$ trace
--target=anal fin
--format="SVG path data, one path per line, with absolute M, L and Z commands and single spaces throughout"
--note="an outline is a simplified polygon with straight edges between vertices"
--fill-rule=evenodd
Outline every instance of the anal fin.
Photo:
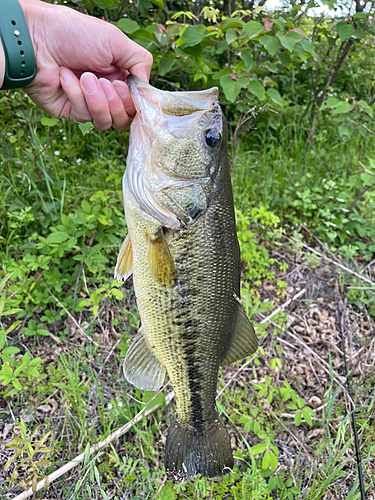
M 119 281 L 123 280 L 126 281 L 130 276 L 133 272 L 133 254 L 132 245 L 129 233 L 128 233 L 120 249 L 115 269 L 114 277 Z
M 258 343 L 254 328 L 246 315 L 242 305 L 238 304 L 237 314 L 232 339 L 229 348 L 220 364 L 221 366 L 225 366 L 236 361 L 244 358 L 254 353 L 257 349 Z
M 176 271 L 172 256 L 162 228 L 160 228 L 155 235 L 148 235 L 148 262 L 150 273 L 158 284 L 168 287 L 172 287 L 175 283 L 176 279 Z
M 141 327 L 132 341 L 126 355 L 123 368 L 125 377 L 131 384 L 142 390 L 157 390 L 163 385 L 165 378 L 165 369 L 159 361 L 149 345 L 143 332 Z

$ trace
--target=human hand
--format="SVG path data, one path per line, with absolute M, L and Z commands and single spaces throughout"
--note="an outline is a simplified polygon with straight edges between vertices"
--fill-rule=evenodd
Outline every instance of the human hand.
M 136 75 L 144 81 L 148 81 L 152 62 L 151 54 L 131 40 L 113 25 L 107 22 L 78 12 L 67 7 L 47 3 L 36 0 L 20 0 L 29 30 L 35 53 L 37 72 L 35 79 L 25 89 L 32 100 L 42 109 L 55 117 L 70 119 L 83 123 L 91 120 L 96 128 L 103 130 L 113 127 L 117 130 L 125 130 L 128 126 L 131 118 L 135 113 L 129 90 L 124 80 L 129 73 Z

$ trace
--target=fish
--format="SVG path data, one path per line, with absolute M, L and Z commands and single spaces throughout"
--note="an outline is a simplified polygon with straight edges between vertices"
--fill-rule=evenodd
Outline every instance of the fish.
M 164 385 L 166 370 L 175 393 L 176 411 L 167 435 L 164 462 L 167 477 L 177 483 L 199 475 L 210 478 L 229 473 L 234 463 L 228 434 L 216 406 L 216 397 L 219 368 L 255 353 L 258 345 L 254 329 L 246 315 L 240 300 L 240 252 L 238 244 L 227 148 L 227 125 L 219 104 L 217 88 L 193 92 L 181 91 L 171 92 L 160 90 L 131 75 L 127 80 L 136 113 L 131 125 L 129 147 L 123 183 L 124 206 L 128 233 L 120 249 L 115 270 L 115 279 L 126 280 L 131 274 L 142 326 L 132 339 L 124 361 L 124 373 L 127 381 L 142 390 L 156 391 Z

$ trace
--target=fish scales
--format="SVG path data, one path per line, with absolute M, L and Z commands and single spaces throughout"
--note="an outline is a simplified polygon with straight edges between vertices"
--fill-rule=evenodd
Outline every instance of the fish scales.
M 124 202 L 129 238 L 120 252 L 115 275 L 119 279 L 133 273 L 134 287 L 142 325 L 140 331 L 129 349 L 125 362 L 125 374 L 128 380 L 139 388 L 155 390 L 162 385 L 166 368 L 176 395 L 176 417 L 171 426 L 166 443 L 165 467 L 168 477 L 178 481 L 192 477 L 199 473 L 209 478 L 228 472 L 233 463 L 228 435 L 218 414 L 215 401 L 219 366 L 253 353 L 257 345 L 253 329 L 235 297 L 240 295 L 239 272 L 239 253 L 228 164 L 225 124 L 213 89 L 204 93 L 164 93 L 132 77 L 129 84 L 138 114 L 131 132 L 132 136 L 124 182 Z M 131 248 L 132 261 L 131 269 L 121 269 L 125 248 Z M 192 121 L 192 134 L 182 126 L 185 97 L 186 114 Z M 164 116 L 173 112 L 173 100 L 164 105 L 166 96 L 175 99 L 177 116 Z M 168 137 L 170 130 L 176 134 L 175 147 Z M 144 170 L 149 177 L 142 180 Z

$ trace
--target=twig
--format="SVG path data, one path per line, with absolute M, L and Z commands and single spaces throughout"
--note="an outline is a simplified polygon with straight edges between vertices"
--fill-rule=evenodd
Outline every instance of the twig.
M 104 448 L 109 444 L 130 430 L 132 426 L 142 420 L 143 413 L 145 412 L 145 416 L 149 415 L 161 406 L 157 405 L 144 412 L 148 406 L 165 388 L 170 383 L 168 382 L 149 402 L 132 420 L 112 433 L 104 440 L 97 443 L 90 447 L 90 448 L 88 457 Z M 46 485 L 48 485 L 75 467 L 80 463 L 84 461 L 86 454 L 82 453 L 71 461 L 48 476 L 39 482 L 34 489 L 30 488 L 16 497 L 12 500 L 24 500 L 30 497 L 40 490 Z M 165 405 L 168 405 L 174 397 L 174 393 L 172 390 L 165 398 Z
M 286 333 L 299 342 L 315 357 L 318 363 L 329 376 L 331 375 L 330 370 L 329 364 L 325 361 L 314 351 L 302 340 L 293 334 L 288 330 L 283 330 L 287 332 Z M 339 386 L 345 391 L 345 387 L 341 384 L 340 379 L 343 378 L 332 369 L 332 374 L 334 375 L 334 379 Z M 278 341 L 285 344 L 294 349 L 299 350 L 297 347 L 285 340 L 278 336 Z M 273 323 L 275 326 L 281 328 L 275 323 Z
M 352 396 L 351 386 L 345 346 L 344 332 L 344 328 L 345 304 L 340 297 L 340 303 L 337 304 L 337 308 L 338 320 L 342 345 L 346 376 L 346 380 L 348 389 L 348 393 L 350 405 L 350 409 L 352 425 L 352 429 L 354 437 L 356 458 L 357 464 L 358 474 L 358 478 L 361 496 L 361 500 L 366 500 L 364 482 L 363 477 L 362 466 L 359 443 L 357 429 L 355 413 L 355 407 Z M 341 314 L 341 306 L 343 310 L 343 314 Z
M 92 343 L 96 346 L 102 349 L 107 347 L 103 346 L 102 346 L 97 343 L 87 335 L 87 334 L 82 328 L 76 320 L 64 306 L 55 296 L 43 280 L 43 282 L 48 291 L 61 308 L 63 308 L 66 313 L 68 316 L 73 322 L 77 327 L 82 334 Z
M 162 482 L 159 487 L 157 492 L 153 500 L 157 500 L 157 498 L 158 498 L 161 491 L 161 490 L 165 484 L 167 480 L 167 476 L 165 476 Z
M 334 260 L 328 257 L 314 249 L 310 247 L 296 238 L 292 237 L 289 238 L 291 239 L 304 247 L 310 251 L 327 260 L 333 264 L 334 265 L 340 268 L 346 272 L 355 276 L 359 278 L 359 279 L 368 283 L 375 287 L 375 283 L 358 273 L 345 266 Z
M 257 355 L 257 351 L 251 358 L 242 365 L 240 367 L 232 376 L 224 386 L 219 392 L 216 397 L 217 401 L 221 396 L 222 394 L 234 379 L 236 379 L 239 373 L 245 369 L 255 358 Z
M 71 316 L 69 324 L 68 333 L 68 342 L 69 342 L 71 330 L 72 318 L 74 313 L 75 305 L 80 277 L 83 270 L 84 262 L 83 258 L 80 263 L 80 265 L 77 276 L 74 293 L 72 305 Z M 89 252 L 91 248 L 92 244 L 97 233 L 96 229 L 93 233 L 91 238 L 87 247 L 87 251 Z
M 274 311 L 267 317 L 260 322 L 261 324 L 265 323 L 278 313 L 283 310 L 288 306 L 294 301 L 296 300 L 306 292 L 306 289 L 304 288 L 297 293 L 288 300 Z

